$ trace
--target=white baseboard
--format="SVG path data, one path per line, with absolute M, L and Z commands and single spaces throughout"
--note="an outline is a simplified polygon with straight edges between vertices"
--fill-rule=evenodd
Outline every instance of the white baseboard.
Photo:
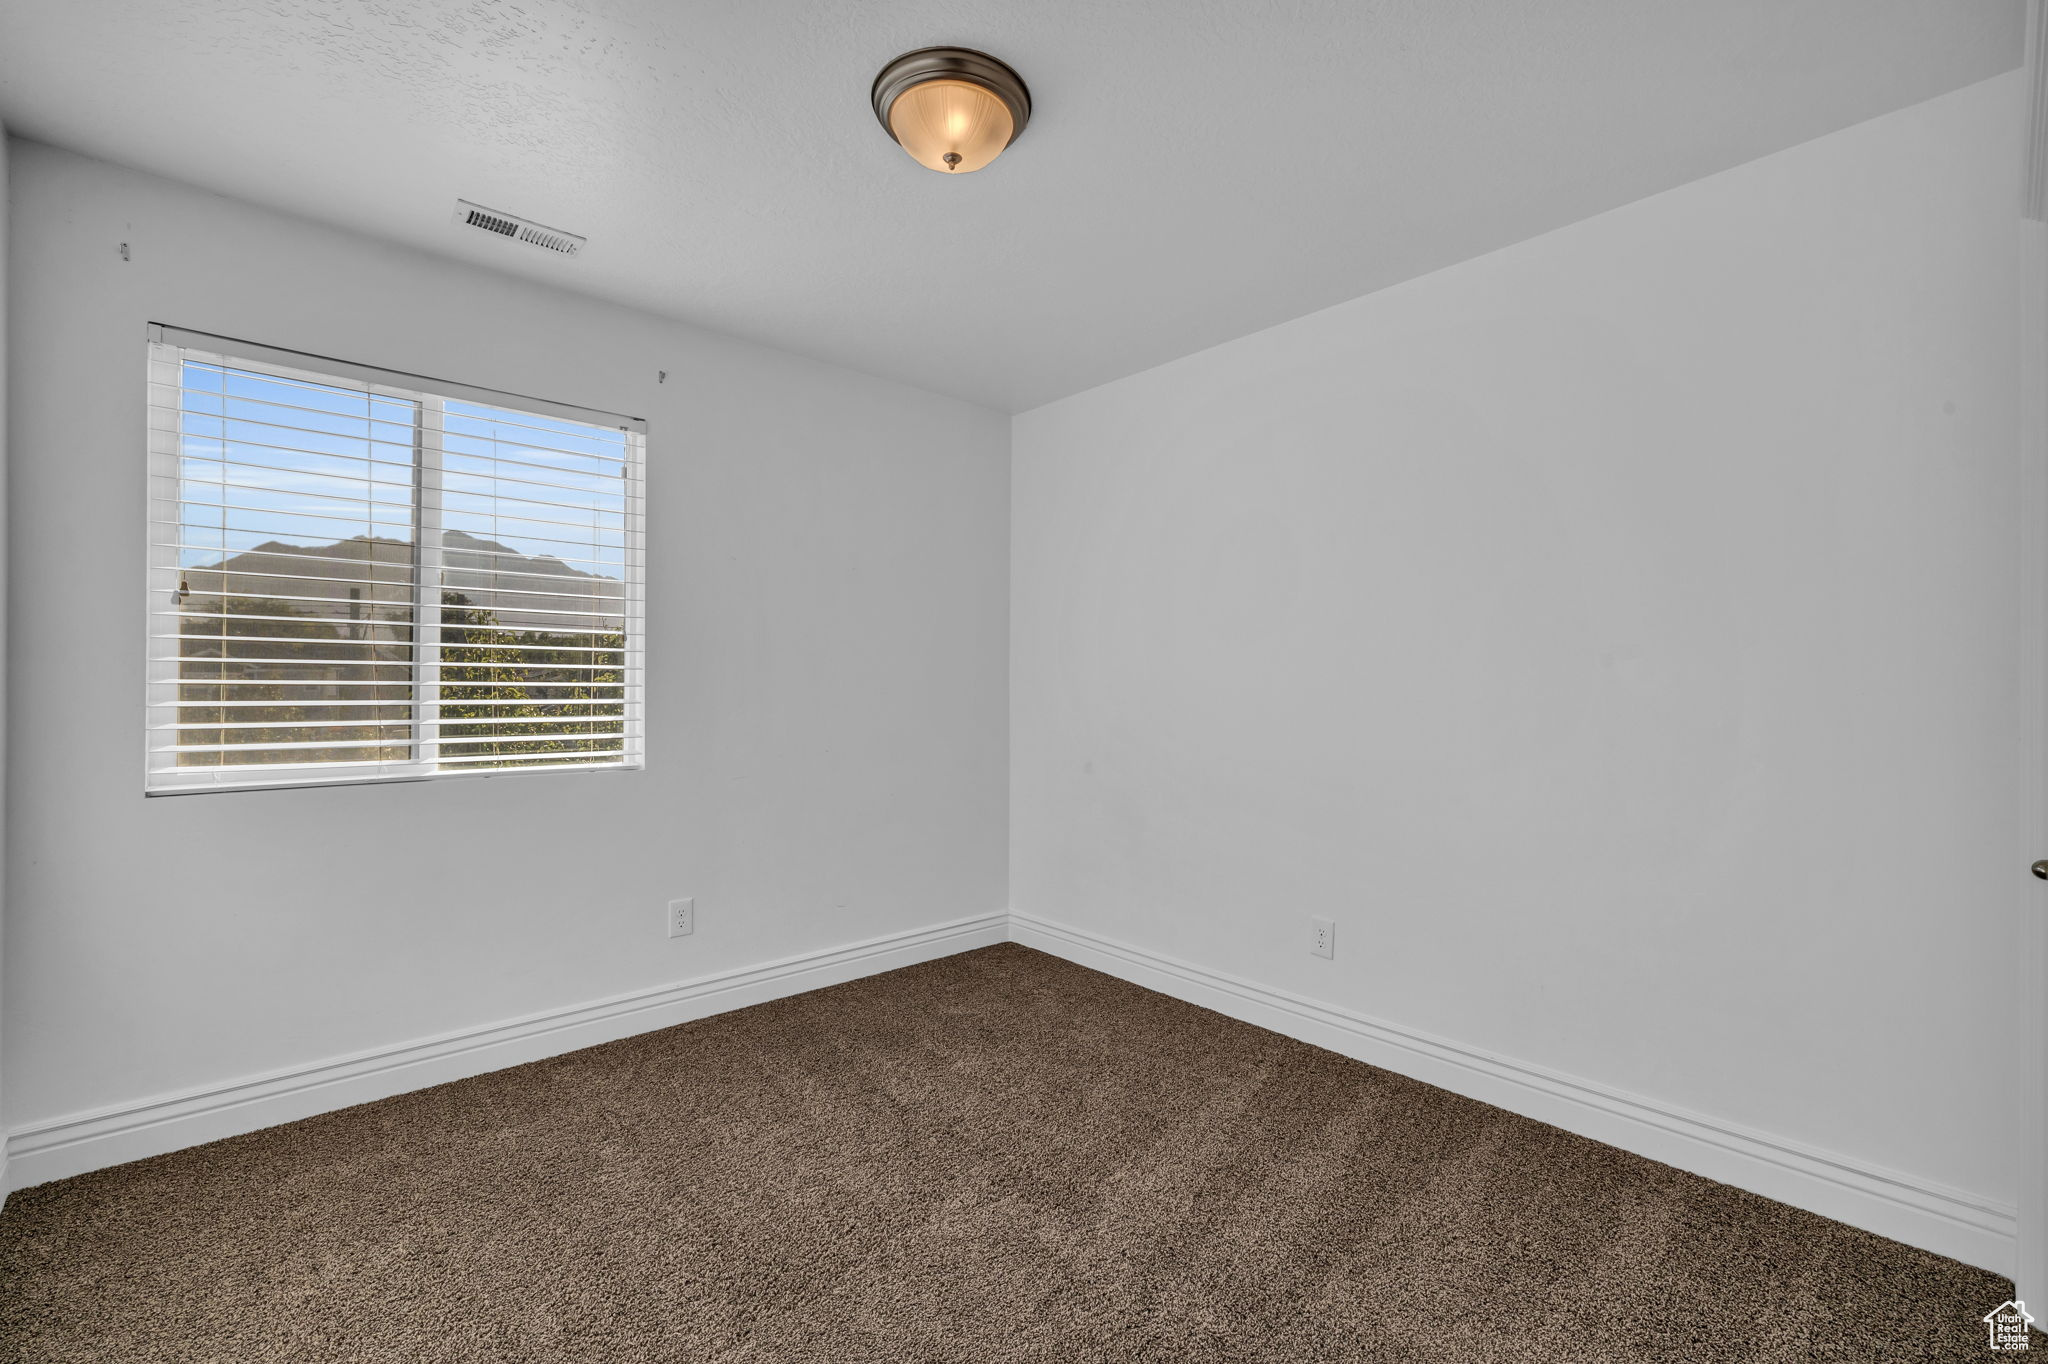
M 1023 944 L 1229 1016 L 1709 1178 L 1998 1273 L 2010 1275 L 2015 1256 L 2017 1213 L 2013 1206 L 1537 1066 L 1432 1036 L 1033 916 L 1012 912 L 1010 937 Z
M 481 1027 L 18 1128 L 8 1135 L 0 1160 L 1 1190 L 21 1188 L 521 1063 L 993 944 L 1010 939 L 1217 1012 L 1758 1194 L 2004 1275 L 2014 1264 L 2017 1215 L 2013 1206 L 1322 1003 L 1027 914 L 996 912 Z
M 1000 912 L 896 934 L 462 1031 L 16 1128 L 6 1138 L 4 1164 L 12 1189 L 30 1186 L 558 1054 L 1005 941 L 1008 917 Z

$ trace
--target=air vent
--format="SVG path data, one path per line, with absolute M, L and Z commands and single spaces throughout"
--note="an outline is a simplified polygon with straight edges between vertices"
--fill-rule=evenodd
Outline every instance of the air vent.
M 541 225 L 518 217 L 458 199 L 453 220 L 459 224 L 563 255 L 576 255 L 588 241 L 585 237 Z

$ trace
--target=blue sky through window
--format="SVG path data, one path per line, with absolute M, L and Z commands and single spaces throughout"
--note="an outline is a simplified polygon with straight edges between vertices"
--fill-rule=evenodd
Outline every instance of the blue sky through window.
M 196 566 L 270 542 L 313 549 L 364 536 L 409 542 L 412 538 L 416 405 L 409 400 L 187 359 L 182 370 L 180 496 L 185 564 Z M 624 577 L 627 437 L 621 430 L 449 399 L 442 418 L 442 527 L 528 556 L 556 558 L 576 572 Z

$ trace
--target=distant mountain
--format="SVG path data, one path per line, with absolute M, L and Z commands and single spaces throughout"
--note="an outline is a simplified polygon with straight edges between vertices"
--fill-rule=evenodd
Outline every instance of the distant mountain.
M 331 610 L 300 600 L 294 609 L 336 619 L 409 618 L 410 579 L 415 547 L 408 541 L 383 537 L 359 536 L 323 545 L 297 545 L 273 540 L 209 564 L 188 568 L 183 575 L 185 590 L 194 596 L 331 599 Z M 459 593 L 475 606 L 494 611 L 502 624 L 515 628 L 617 628 L 624 586 L 620 579 L 579 570 L 551 555 L 528 556 L 498 542 L 452 529 L 443 534 L 442 588 Z
M 469 568 L 562 576 L 619 586 L 618 580 L 609 576 L 577 570 L 552 555 L 530 556 L 521 554 L 498 542 L 473 536 L 458 530 L 448 530 L 443 533 L 444 564 L 448 569 Z

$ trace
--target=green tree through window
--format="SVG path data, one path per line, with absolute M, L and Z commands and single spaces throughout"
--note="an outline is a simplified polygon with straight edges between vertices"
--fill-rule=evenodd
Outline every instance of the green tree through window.
M 471 762 L 468 767 L 532 766 L 536 758 L 587 762 L 590 755 L 621 751 L 624 698 L 624 633 L 560 634 L 534 629 L 510 629 L 500 623 L 497 612 L 479 607 L 462 592 L 444 590 L 441 597 L 440 744 L 443 755 L 476 758 L 491 755 L 506 758 L 504 763 Z

